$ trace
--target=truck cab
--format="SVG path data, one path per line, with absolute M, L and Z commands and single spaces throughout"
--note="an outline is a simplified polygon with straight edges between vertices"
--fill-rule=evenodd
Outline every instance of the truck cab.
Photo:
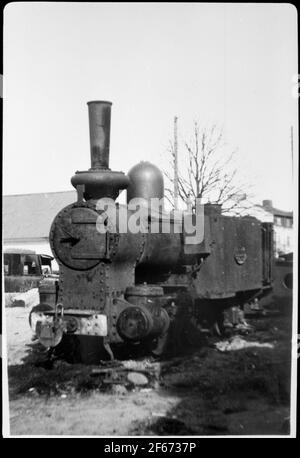
M 46 276 L 52 276 L 52 267 L 51 263 L 54 258 L 52 256 L 37 254 L 35 251 L 31 250 L 16 248 L 8 248 L 4 250 L 4 268 L 5 292 L 13 293 L 14 292 L 25 292 L 33 288 L 37 288 L 41 280 Z

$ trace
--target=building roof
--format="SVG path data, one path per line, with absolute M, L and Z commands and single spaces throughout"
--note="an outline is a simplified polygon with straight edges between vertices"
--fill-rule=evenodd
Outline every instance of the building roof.
M 37 253 L 33 250 L 21 248 L 16 247 L 18 248 L 4 248 L 3 251 L 6 254 L 35 254 Z
M 42 193 L 3 196 L 3 241 L 15 239 L 27 239 L 44 238 L 49 236 L 50 227 L 54 218 L 61 209 L 77 200 L 76 190 L 71 191 Z
M 289 211 L 286 211 L 278 209 L 274 207 L 267 207 L 260 205 L 257 206 L 261 208 L 275 216 L 284 217 L 294 218 L 293 217 L 293 212 Z
M 284 217 L 293 218 L 293 212 L 291 211 L 286 211 L 278 209 L 274 207 L 273 208 L 272 200 L 263 200 L 262 205 L 257 205 L 262 208 L 268 212 L 275 216 Z
M 277 209 L 273 207 L 272 210 L 273 215 L 275 216 L 279 216 L 293 218 L 293 212 L 289 211 L 285 211 L 283 210 Z

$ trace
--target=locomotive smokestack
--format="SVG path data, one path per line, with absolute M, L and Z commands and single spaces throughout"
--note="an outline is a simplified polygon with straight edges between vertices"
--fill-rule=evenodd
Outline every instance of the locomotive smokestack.
M 109 167 L 109 157 L 110 137 L 111 107 L 112 103 L 107 101 L 88 101 L 89 119 L 90 141 L 91 165 L 91 170 L 108 169 Z
M 91 168 L 87 171 L 76 171 L 75 175 L 71 178 L 72 185 L 77 189 L 78 197 L 78 202 L 82 202 L 83 197 L 86 201 L 91 200 L 96 200 L 105 197 L 116 199 L 122 189 L 126 189 L 129 184 L 129 178 L 123 172 L 113 171 L 109 169 L 110 124 L 111 122 L 111 102 L 103 101 L 88 101 L 90 138 Z

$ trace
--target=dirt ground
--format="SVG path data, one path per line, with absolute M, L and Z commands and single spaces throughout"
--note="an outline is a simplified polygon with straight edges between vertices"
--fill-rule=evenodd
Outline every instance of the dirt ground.
M 89 435 L 110 436 L 169 435 L 250 435 L 289 434 L 290 396 L 290 365 L 291 319 L 287 316 L 269 315 L 247 320 L 253 328 L 241 337 L 248 342 L 270 343 L 269 347 L 252 347 L 221 353 L 214 344 L 221 341 L 221 337 L 211 337 L 203 344 L 186 355 L 162 361 L 155 361 L 151 358 L 114 364 L 117 369 L 104 364 L 97 366 L 85 366 L 58 360 L 51 365 L 44 364 L 46 354 L 40 345 L 31 341 L 32 334 L 28 324 L 29 307 L 6 308 L 9 392 L 10 435 Z M 132 371 L 147 377 L 140 385 L 129 380 L 129 375 Z

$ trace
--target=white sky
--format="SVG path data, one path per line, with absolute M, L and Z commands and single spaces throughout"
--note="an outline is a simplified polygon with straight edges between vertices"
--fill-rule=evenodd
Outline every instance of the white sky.
M 4 194 L 71 190 L 70 178 L 76 170 L 87 170 L 90 166 L 87 101 L 97 99 L 113 101 L 110 164 L 111 169 L 126 171 L 140 160 L 149 160 L 161 167 L 166 165 L 166 150 L 172 134 L 174 114 L 179 117 L 179 135 L 184 138 L 190 133 L 194 119 L 207 124 L 214 122 L 224 125 L 227 141 L 239 150 L 237 164 L 245 180 L 253 184 L 257 200 L 272 199 L 274 206 L 287 210 L 292 208 L 292 170 L 290 136 L 290 126 L 295 125 L 294 148 L 297 152 L 297 100 L 292 94 L 297 67 L 297 10 L 289 4 L 221 4 L 155 3 L 151 4 L 123 3 L 9 3 L 4 10 Z

